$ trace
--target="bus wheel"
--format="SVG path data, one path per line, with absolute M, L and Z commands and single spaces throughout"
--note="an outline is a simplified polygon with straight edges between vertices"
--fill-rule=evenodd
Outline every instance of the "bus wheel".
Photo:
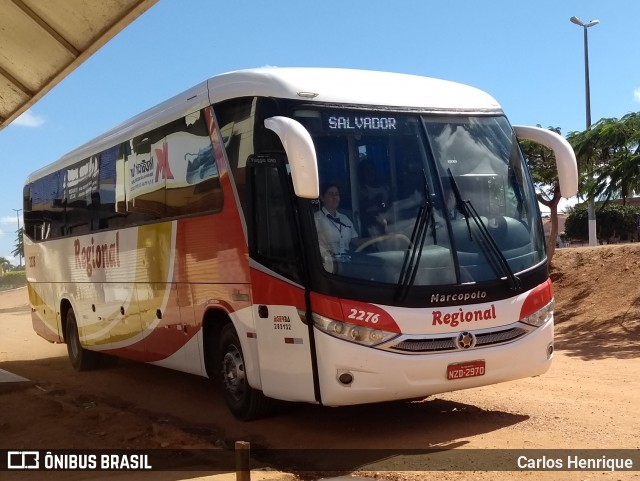
M 67 346 L 68 355 L 72 365 L 77 371 L 84 371 L 93 369 L 97 366 L 99 358 L 99 353 L 85 349 L 81 346 L 76 318 L 73 309 L 69 309 L 67 313 L 66 323 L 65 338 Z
M 232 413 L 239 419 L 245 421 L 261 418 L 271 413 L 274 401 L 266 396 L 259 390 L 253 388 L 249 385 L 246 374 L 244 358 L 238 336 L 232 324 L 227 324 L 222 330 L 220 338 L 218 367 L 220 367 L 220 375 L 221 385 L 226 404 Z

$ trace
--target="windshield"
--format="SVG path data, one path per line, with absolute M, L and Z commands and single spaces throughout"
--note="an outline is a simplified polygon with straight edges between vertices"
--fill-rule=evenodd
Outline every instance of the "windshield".
M 399 285 L 441 285 L 471 283 L 510 277 L 539 263 L 545 259 L 544 245 L 535 194 L 527 176 L 516 138 L 506 119 L 501 116 L 426 115 L 340 110 L 297 110 L 294 117 L 308 128 L 315 143 L 320 179 L 320 198 L 313 203 L 318 250 L 326 271 L 336 275 Z

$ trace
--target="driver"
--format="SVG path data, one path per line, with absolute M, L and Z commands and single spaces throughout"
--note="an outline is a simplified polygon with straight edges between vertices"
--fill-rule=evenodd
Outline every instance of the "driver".
M 363 242 L 350 219 L 345 215 L 337 211 L 340 201 L 339 189 L 335 183 L 327 183 L 322 186 L 320 193 L 320 198 L 322 205 L 320 209 L 315 215 L 315 220 L 321 252 L 324 258 L 325 253 L 337 258 L 347 255 L 352 245 L 357 246 Z

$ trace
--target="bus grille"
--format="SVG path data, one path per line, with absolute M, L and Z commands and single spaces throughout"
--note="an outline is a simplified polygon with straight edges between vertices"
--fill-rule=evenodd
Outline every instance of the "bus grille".
M 476 336 L 477 341 L 475 346 L 479 347 L 499 344 L 512 341 L 526 334 L 528 331 L 522 328 L 517 327 L 511 329 L 499 331 L 480 334 Z
M 400 342 L 386 347 L 386 349 L 399 351 L 403 351 L 409 353 L 431 353 L 452 351 L 457 350 L 456 340 L 458 333 L 452 337 L 412 338 L 403 338 Z M 472 349 L 493 346 L 511 342 L 527 334 L 529 330 L 522 327 L 513 327 L 511 328 L 479 333 L 475 334 L 476 341 L 475 345 Z
M 436 339 L 406 339 L 390 348 L 394 349 L 413 352 L 436 352 L 447 351 L 456 349 L 455 338 L 438 338 Z

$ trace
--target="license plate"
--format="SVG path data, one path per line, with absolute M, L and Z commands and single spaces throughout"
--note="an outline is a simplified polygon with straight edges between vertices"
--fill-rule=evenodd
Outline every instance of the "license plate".
M 467 362 L 463 363 L 451 364 L 447 366 L 447 379 L 450 380 L 481 376 L 485 374 L 485 360 L 477 360 L 475 361 Z

